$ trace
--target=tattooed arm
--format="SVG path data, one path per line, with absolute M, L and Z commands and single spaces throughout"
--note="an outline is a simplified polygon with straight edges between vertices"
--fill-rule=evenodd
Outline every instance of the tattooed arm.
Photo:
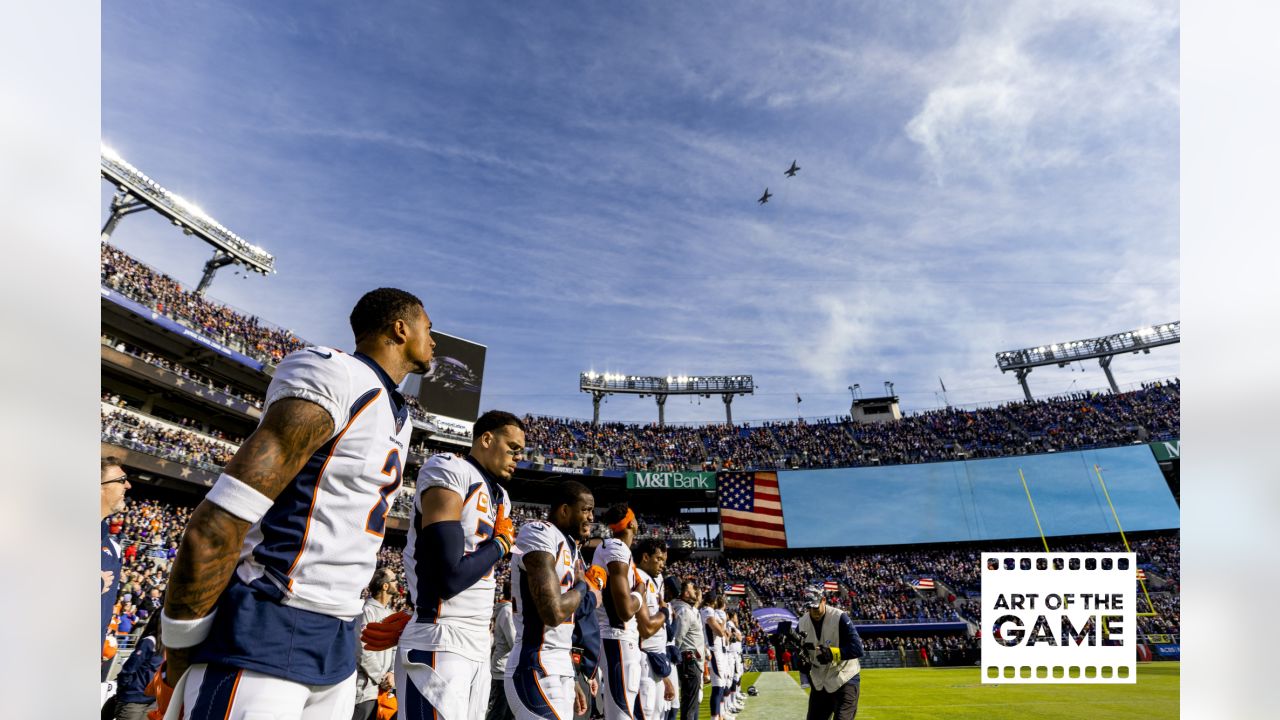
M 523 562 L 534 604 L 543 623 L 549 627 L 555 627 L 567 621 L 571 620 L 582 599 L 582 592 L 577 585 L 561 594 L 560 583 L 556 575 L 553 555 L 544 551 L 534 551 L 524 555 Z
M 206 500 L 193 511 L 172 566 L 164 607 L 165 614 L 174 619 L 197 619 L 209 614 L 234 571 L 242 543 L 251 524 Z M 283 398 L 270 405 L 259 426 L 244 442 L 223 471 L 270 498 L 275 498 L 299 472 L 313 453 L 331 437 L 334 427 L 332 417 L 320 405 L 297 398 Z M 177 682 L 188 663 L 190 649 L 167 648 L 168 664 L 166 676 L 171 684 Z

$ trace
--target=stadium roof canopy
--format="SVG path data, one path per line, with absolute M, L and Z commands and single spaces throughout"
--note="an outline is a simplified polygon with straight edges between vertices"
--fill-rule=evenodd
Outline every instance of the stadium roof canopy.
M 116 186 L 119 191 L 112 203 L 112 215 L 102 230 L 104 239 L 108 238 L 121 218 L 130 213 L 148 209 L 158 212 L 189 235 L 194 235 L 215 248 L 214 258 L 206 264 L 206 276 L 197 291 L 201 293 L 212 279 L 212 273 L 227 264 L 239 264 L 249 270 L 266 275 L 275 272 L 274 257 L 262 248 L 248 242 L 215 220 L 194 203 L 168 190 L 126 161 L 111 148 L 103 146 L 101 150 L 101 175 Z
M 1026 383 L 1026 375 L 1035 367 L 1054 365 L 1064 367 L 1073 362 L 1097 358 L 1106 375 L 1113 392 L 1120 392 L 1110 370 L 1111 359 L 1116 355 L 1126 353 L 1149 353 L 1152 348 L 1180 343 L 1180 321 L 1175 321 L 1094 338 L 1058 343 L 996 353 L 997 364 L 1002 373 L 1014 370 L 1028 400 L 1032 398 Z

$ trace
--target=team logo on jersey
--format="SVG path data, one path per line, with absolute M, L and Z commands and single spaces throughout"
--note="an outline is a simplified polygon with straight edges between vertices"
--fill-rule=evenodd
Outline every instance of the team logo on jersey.
M 489 495 L 483 490 L 478 491 L 476 507 L 479 512 L 486 513 L 489 511 Z

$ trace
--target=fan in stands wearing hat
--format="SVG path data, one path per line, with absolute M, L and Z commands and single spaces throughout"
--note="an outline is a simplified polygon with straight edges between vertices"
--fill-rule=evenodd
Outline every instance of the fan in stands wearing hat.
M 862 641 L 848 615 L 838 608 L 829 606 L 821 589 L 806 590 L 804 603 L 806 611 L 799 621 L 799 630 L 804 640 L 805 653 L 812 662 L 810 677 L 812 687 L 808 703 L 807 720 L 826 720 L 834 716 L 836 720 L 851 720 L 855 717 L 860 693 L 860 658 L 864 653 Z

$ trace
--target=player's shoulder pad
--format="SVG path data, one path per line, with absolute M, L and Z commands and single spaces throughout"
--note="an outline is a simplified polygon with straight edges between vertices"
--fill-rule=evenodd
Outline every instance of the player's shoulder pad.
M 631 562 L 631 556 L 630 548 L 619 539 L 614 538 L 610 538 L 605 540 L 597 551 L 597 556 L 603 560 L 602 565 L 606 565 L 610 562 Z
M 313 346 L 289 354 L 280 363 L 275 370 L 268 388 L 263 412 L 274 402 L 282 398 L 293 397 L 309 401 L 319 405 L 329 413 L 333 420 L 335 434 L 346 424 L 354 398 L 350 370 L 347 361 L 351 358 L 337 350 L 321 346 Z
M 559 533 L 551 524 L 541 521 L 531 521 L 523 524 L 517 534 L 516 545 L 525 552 L 544 551 L 555 555 L 558 549 L 558 543 L 555 534 Z
M 462 456 L 451 453 L 442 453 L 432 456 L 422 465 L 417 477 L 417 485 L 419 494 L 432 487 L 445 487 L 456 492 L 465 499 L 469 487 L 475 482 L 482 481 L 482 477 L 473 478 L 472 474 L 479 475 L 475 468 Z

